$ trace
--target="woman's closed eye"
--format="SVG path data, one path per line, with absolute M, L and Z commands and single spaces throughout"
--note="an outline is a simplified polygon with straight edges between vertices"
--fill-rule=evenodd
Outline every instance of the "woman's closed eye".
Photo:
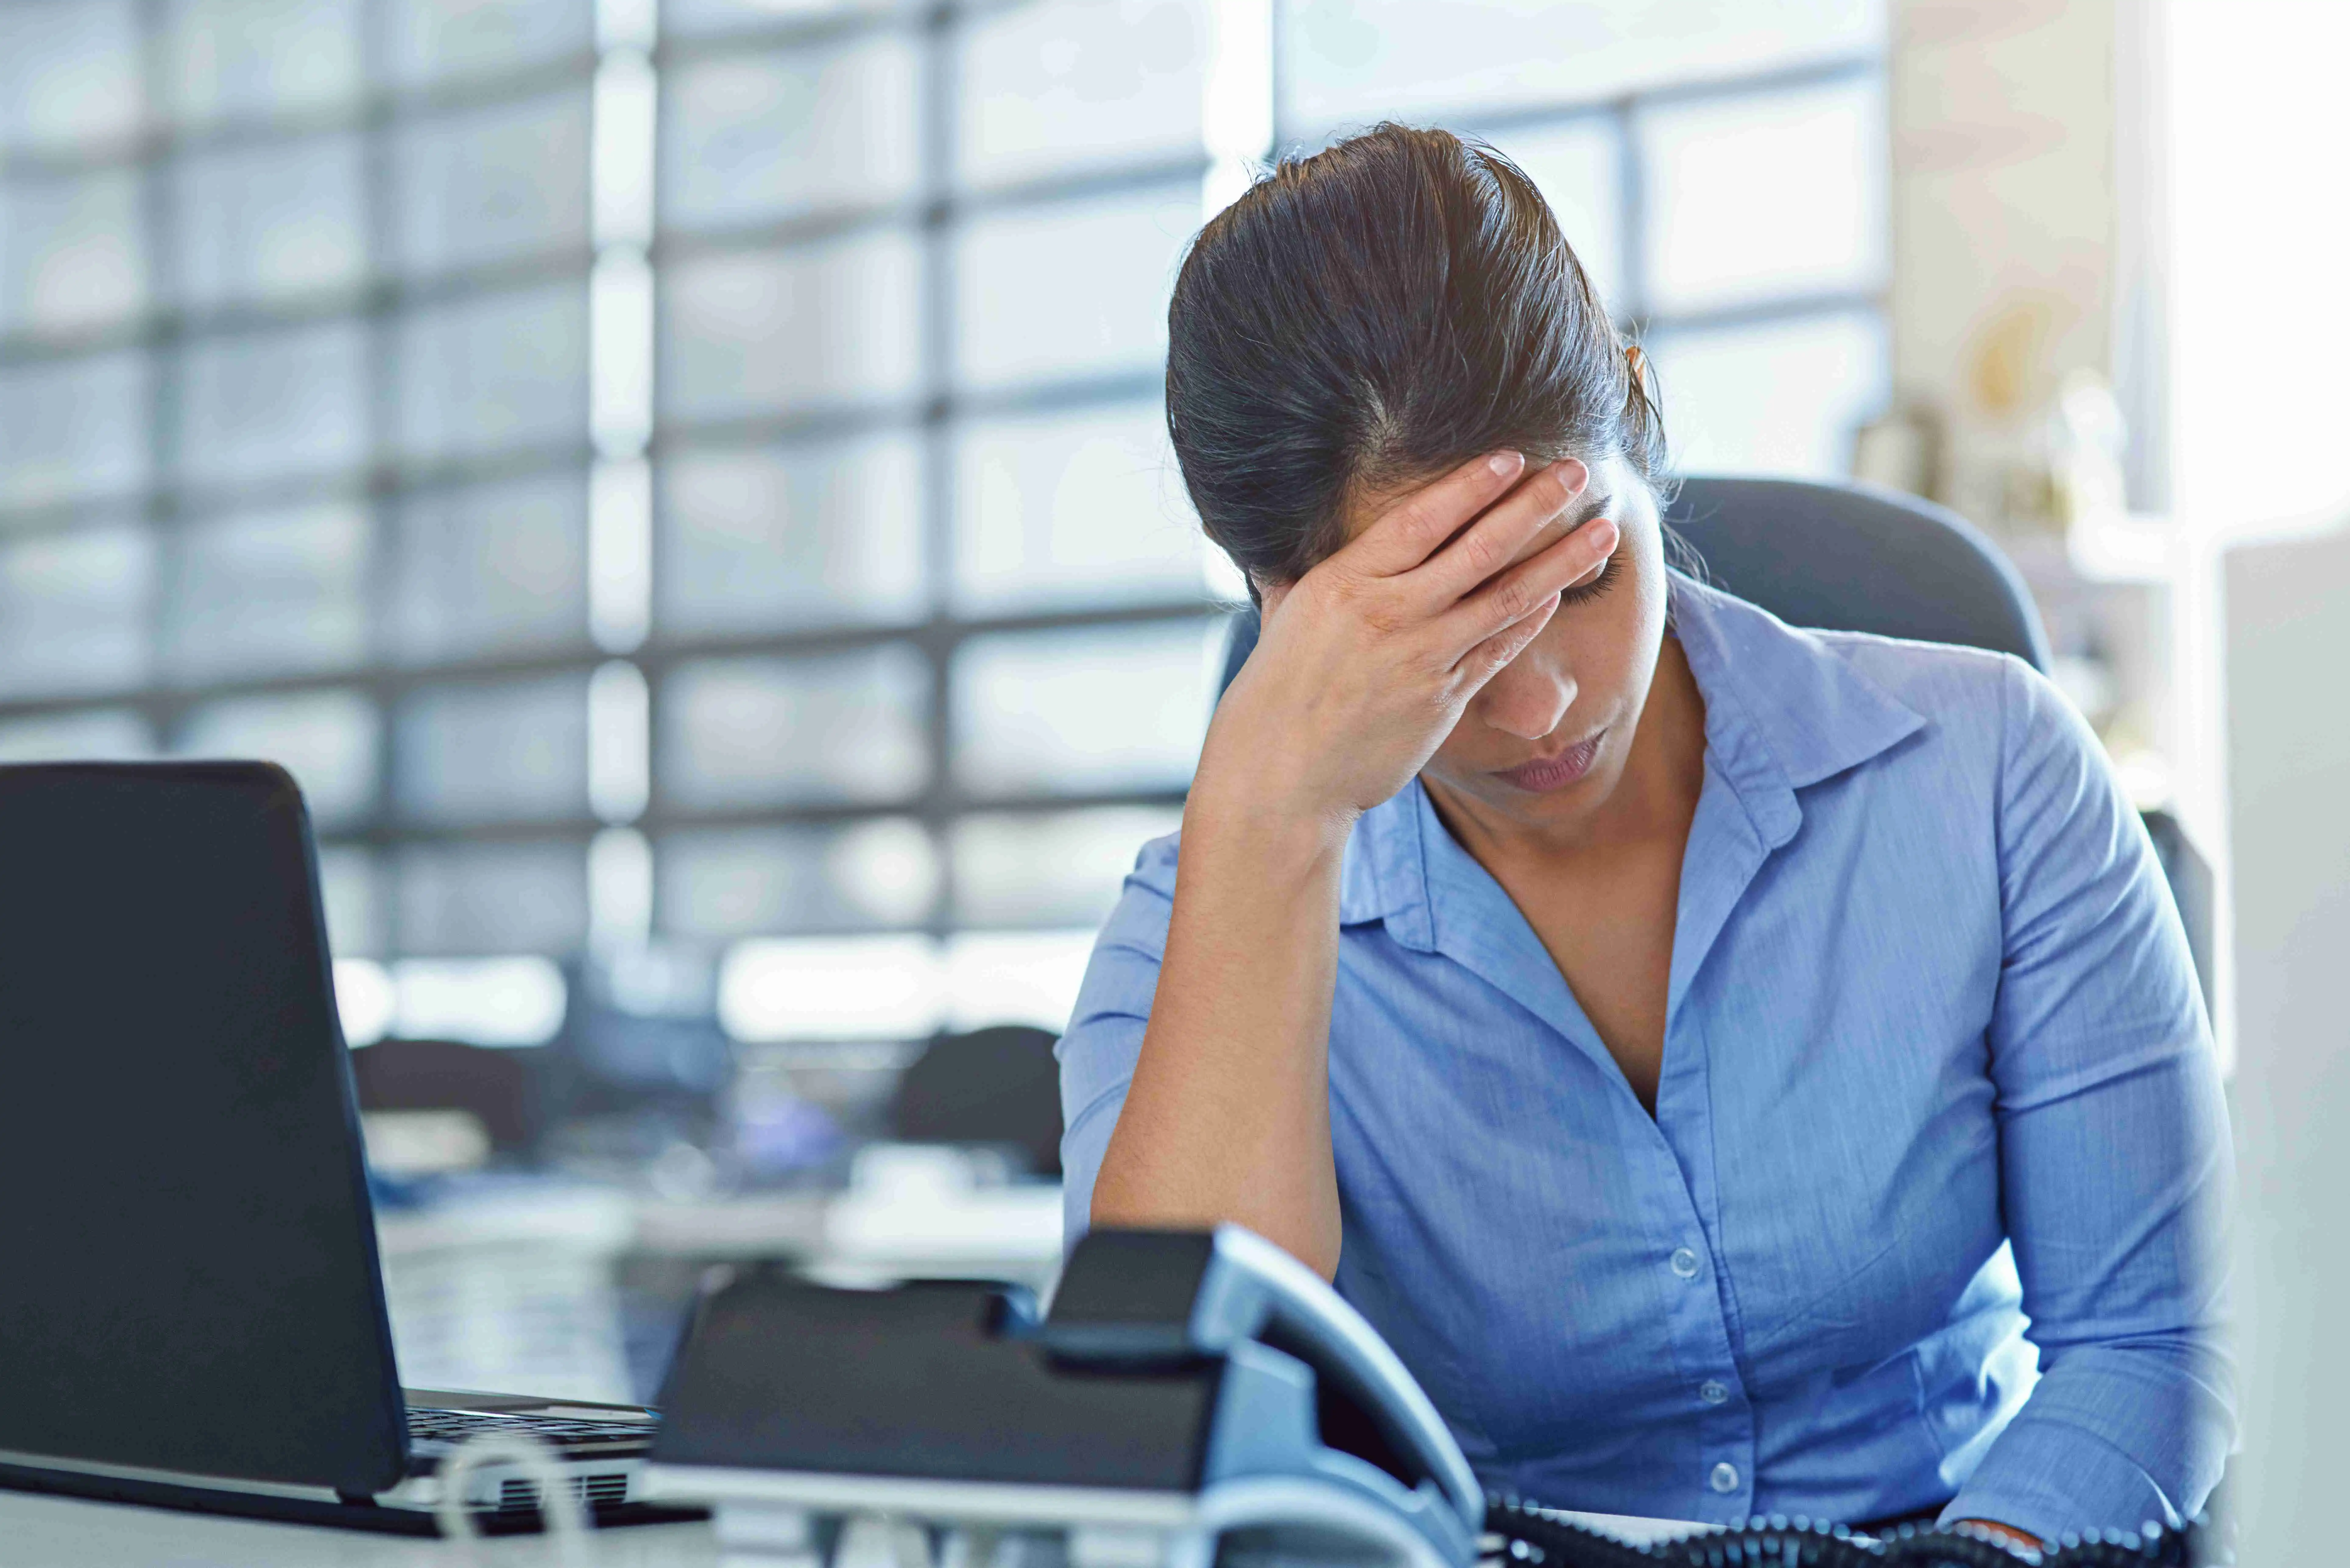
M 1563 590 L 1558 597 L 1562 608 L 1594 600 L 1609 591 L 1620 578 L 1625 551 L 1619 545 L 1596 570 Z

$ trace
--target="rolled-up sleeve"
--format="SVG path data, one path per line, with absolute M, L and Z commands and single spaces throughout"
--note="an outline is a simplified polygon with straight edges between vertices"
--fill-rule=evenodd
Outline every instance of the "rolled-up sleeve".
M 1093 1189 L 1136 1066 L 1165 950 L 1175 881 L 1178 835 L 1146 844 L 1095 946 L 1068 1027 L 1057 1045 L 1063 1117 L 1065 1247 L 1073 1247 L 1088 1227 Z
M 1997 831 L 2004 930 L 2003 965 L 1988 1042 L 1997 1103 L 2004 1214 L 2043 1372 L 2037 1387 L 1942 1516 L 1989 1519 L 2050 1539 L 2070 1530 L 2177 1523 L 2199 1508 L 2217 1480 L 2234 1434 L 2234 1366 L 2224 1335 L 2225 1237 L 2233 1158 L 2216 1063 L 2184 934 L 2142 824 L 2118 791 L 2090 731 L 2047 682 L 2018 663 L 2007 671 Z

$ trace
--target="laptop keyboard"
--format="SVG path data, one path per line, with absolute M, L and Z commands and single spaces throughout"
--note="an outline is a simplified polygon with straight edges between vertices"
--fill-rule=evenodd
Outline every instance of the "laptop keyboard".
M 484 1431 L 520 1433 L 539 1438 L 557 1448 L 628 1441 L 644 1443 L 653 1435 L 650 1424 L 640 1422 L 607 1422 L 524 1414 L 509 1415 L 443 1408 L 409 1407 L 407 1413 L 411 1440 L 458 1443 Z

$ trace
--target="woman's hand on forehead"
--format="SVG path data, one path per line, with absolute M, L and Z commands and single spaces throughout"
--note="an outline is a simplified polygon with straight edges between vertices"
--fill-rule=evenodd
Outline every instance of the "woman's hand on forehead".
M 1425 604 L 1447 593 L 1456 602 L 1561 544 L 1604 511 L 1607 503 L 1591 467 L 1573 458 L 1531 466 L 1521 454 L 1505 451 L 1472 461 L 1423 485 L 1365 502 L 1360 508 L 1368 517 L 1352 531 L 1349 542 L 1317 568 L 1393 580 Z M 1613 549 L 1612 541 L 1585 574 L 1598 570 Z
M 1541 524 L 1517 551 L 1510 566 L 1530 558 L 1610 511 L 1612 500 L 1604 472 L 1575 460 L 1565 460 L 1548 468 L 1563 470 L 1570 482 L 1570 504 Z M 1539 483 L 1548 469 L 1533 468 L 1502 499 L 1506 502 L 1527 485 Z M 1606 564 L 1604 557 L 1586 576 L 1596 574 Z
M 1620 537 L 1612 520 L 1580 516 L 1592 474 L 1572 459 L 1530 470 L 1522 454 L 1506 452 L 1480 457 L 1419 488 L 1388 500 L 1354 538 L 1292 586 L 1266 590 L 1263 639 L 1218 711 L 1203 770 L 1220 763 L 1239 772 L 1272 771 L 1261 786 L 1296 798 L 1302 809 L 1341 815 L 1386 800 L 1425 763 L 1472 697 L 1549 624 L 1562 591 L 1602 568 Z
M 1347 527 L 1347 542 L 1332 558 L 1351 554 L 1357 568 L 1377 575 L 1397 575 L 1412 570 L 1461 543 L 1481 524 L 1506 506 L 1517 509 L 1519 518 L 1534 523 L 1528 544 L 1589 487 L 1590 472 L 1586 465 L 1573 460 L 1534 465 L 1519 453 L 1504 451 L 1476 459 L 1430 481 L 1356 496 Z M 1523 558 L 1523 545 L 1505 564 Z

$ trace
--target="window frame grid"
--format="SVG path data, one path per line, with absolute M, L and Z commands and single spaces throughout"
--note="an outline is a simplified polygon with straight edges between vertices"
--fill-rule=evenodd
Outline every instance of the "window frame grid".
M 432 462 L 397 453 L 400 326 L 421 308 L 556 281 L 588 290 L 597 248 L 589 242 L 418 279 L 398 275 L 394 136 L 420 119 L 594 86 L 598 49 L 420 90 L 388 86 L 380 0 L 366 0 L 360 95 L 335 109 L 232 119 L 190 130 L 168 124 L 104 147 L 0 159 L 5 173 L 62 174 L 136 168 L 148 272 L 145 309 L 130 320 L 80 333 L 0 337 L 0 370 L 130 348 L 149 358 L 148 487 L 125 498 L 73 500 L 0 510 L 0 544 L 135 516 L 153 534 L 159 587 L 147 609 L 151 667 L 160 664 L 179 599 L 182 524 L 216 511 L 359 498 L 369 520 L 366 576 L 369 652 L 348 666 L 179 684 L 155 674 L 141 687 L 0 699 L 0 722 L 109 708 L 138 711 L 167 748 L 192 709 L 224 698 L 354 690 L 376 704 L 380 728 L 373 812 L 330 838 L 375 854 L 386 956 L 401 955 L 396 855 L 407 844 L 576 841 L 581 852 L 608 823 L 592 814 L 432 826 L 403 818 L 396 795 L 400 706 L 413 692 L 556 673 L 587 675 L 607 660 L 584 617 L 576 645 L 408 667 L 385 649 L 403 503 L 419 494 L 503 478 L 588 471 L 598 456 L 590 436 Z M 968 422 L 1005 414 L 1088 410 L 1163 395 L 1160 371 L 1069 377 L 983 391 L 954 385 L 955 237 L 975 217 L 1200 181 L 1211 167 L 1207 150 L 966 192 L 956 188 L 961 28 L 999 6 L 939 5 L 796 20 L 685 38 L 658 33 L 647 56 L 661 92 L 677 64 L 816 47 L 872 34 L 905 34 L 917 47 L 918 184 L 911 198 L 688 234 L 660 222 L 657 155 L 654 227 L 646 249 L 659 298 L 665 265 L 706 254 L 790 248 L 890 228 L 914 234 L 920 257 L 920 372 L 913 395 L 840 407 L 691 421 L 663 419 L 659 398 L 644 456 L 654 471 L 658 531 L 661 463 L 678 450 L 743 449 L 897 430 L 920 439 L 926 614 L 920 618 L 675 636 L 660 626 L 625 657 L 645 674 L 651 735 L 660 734 L 663 677 L 683 663 L 740 656 L 811 656 L 894 644 L 914 648 L 931 671 L 929 784 L 897 802 L 684 810 L 665 803 L 656 744 L 647 808 L 629 824 L 654 842 L 674 830 L 917 820 L 930 837 L 940 876 L 928 919 L 905 928 L 943 937 L 958 929 L 952 827 L 971 813 L 1024 815 L 1122 806 L 1180 807 L 1180 787 L 1005 795 L 962 791 L 954 779 L 953 660 L 963 642 L 992 635 L 1210 620 L 1232 608 L 1200 592 L 1143 602 L 1007 615 L 954 613 L 955 441 Z M 216 147 L 266 145 L 337 130 L 361 137 L 368 272 L 356 287 L 194 310 L 179 305 L 174 172 L 181 155 Z M 213 486 L 182 483 L 172 459 L 183 351 L 190 343 L 268 327 L 339 320 L 359 321 L 369 342 L 365 465 L 359 470 Z M 1616 318 L 1636 342 L 1655 332 L 1708 330 L 1887 308 L 1887 286 L 1822 290 L 1677 314 L 1649 311 L 1640 112 L 1660 107 L 1719 102 L 1885 78 L 1882 47 L 1804 64 L 1449 119 L 1464 131 L 1492 138 L 1604 119 L 1616 135 L 1620 276 Z M 1300 151 L 1284 68 L 1288 7 L 1274 6 L 1274 147 Z M 150 88 L 165 77 L 166 0 L 141 0 L 141 67 Z

